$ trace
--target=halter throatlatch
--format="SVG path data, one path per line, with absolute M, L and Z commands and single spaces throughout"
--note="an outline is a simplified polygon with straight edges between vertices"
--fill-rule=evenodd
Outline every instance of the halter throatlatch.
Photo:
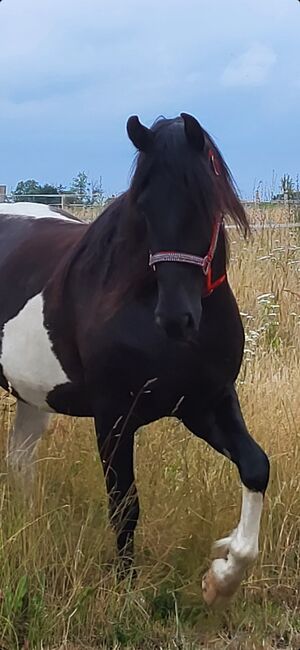
M 149 264 L 155 270 L 156 263 L 167 262 L 177 262 L 195 265 L 201 267 L 203 272 L 206 277 L 205 296 L 209 295 L 226 280 L 226 273 L 219 277 L 216 281 L 212 282 L 211 265 L 213 260 L 217 245 L 219 234 L 223 221 L 223 216 L 218 216 L 214 223 L 211 241 L 207 254 L 203 257 L 191 254 L 174 251 L 161 251 L 154 254 L 150 253 Z M 219 176 L 221 172 L 218 161 L 212 149 L 209 149 L 209 158 L 215 175 Z

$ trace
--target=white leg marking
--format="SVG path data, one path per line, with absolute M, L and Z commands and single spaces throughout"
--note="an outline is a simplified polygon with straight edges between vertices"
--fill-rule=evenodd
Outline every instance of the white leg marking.
M 211 568 L 204 578 L 203 583 L 204 598 L 208 604 L 212 604 L 214 601 L 231 596 L 237 588 L 243 577 L 244 572 L 248 565 L 254 561 L 258 554 L 258 541 L 261 517 L 263 505 L 263 496 L 261 493 L 253 492 L 243 486 L 243 497 L 240 521 L 236 529 L 227 537 L 218 541 L 214 545 L 214 553 L 218 558 L 213 560 Z
M 13 318 L 6 323 L 3 329 L 2 350 L 0 359 L 5 377 L 25 402 L 46 410 L 51 411 L 46 400 L 48 393 L 57 385 L 70 382 L 52 348 L 52 344 L 47 330 L 44 324 L 44 303 L 42 294 L 38 294 L 27 302 L 23 309 Z
M 10 434 L 9 441 L 7 458 L 8 464 L 13 470 L 26 470 L 33 458 L 36 445 L 39 439 L 47 427 L 51 416 L 47 413 L 39 410 L 18 400 L 14 425 Z

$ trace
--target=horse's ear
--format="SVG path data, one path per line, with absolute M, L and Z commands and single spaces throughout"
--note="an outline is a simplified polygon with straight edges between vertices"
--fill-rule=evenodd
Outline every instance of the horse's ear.
M 184 125 L 186 137 L 190 145 L 199 152 L 203 151 L 205 144 L 205 137 L 204 132 L 200 124 L 195 117 L 189 114 L 185 113 L 181 113 L 181 116 L 184 122 Z
M 140 123 L 138 116 L 130 116 L 127 122 L 127 131 L 129 138 L 136 148 L 140 151 L 147 153 L 151 148 L 153 140 L 153 134 L 151 130 L 145 126 Z

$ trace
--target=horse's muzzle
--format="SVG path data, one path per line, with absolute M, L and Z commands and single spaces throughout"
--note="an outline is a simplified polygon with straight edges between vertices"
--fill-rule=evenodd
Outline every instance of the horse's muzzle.
M 191 313 L 183 313 L 174 317 L 161 312 L 157 312 L 155 318 L 156 324 L 163 329 L 169 338 L 180 341 L 186 341 L 190 340 L 192 336 L 196 331 L 196 326 L 195 321 Z

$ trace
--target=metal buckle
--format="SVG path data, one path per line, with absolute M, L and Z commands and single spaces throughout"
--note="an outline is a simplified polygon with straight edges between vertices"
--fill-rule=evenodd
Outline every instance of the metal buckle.
M 210 256 L 208 255 L 207 254 L 204 258 L 202 268 L 203 274 L 206 276 L 208 273 L 209 269 L 211 265 L 211 261 L 212 261 Z

